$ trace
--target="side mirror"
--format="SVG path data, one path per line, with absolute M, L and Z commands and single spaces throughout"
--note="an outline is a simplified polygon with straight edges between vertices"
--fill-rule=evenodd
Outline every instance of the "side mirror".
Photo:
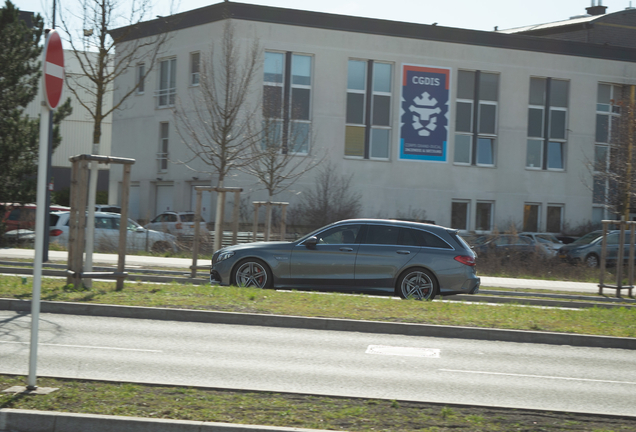
M 316 244 L 317 246 L 318 241 L 317 237 L 313 236 L 305 240 L 303 244 L 308 248 L 311 249 L 315 248 Z
M 146 230 L 142 227 L 137 227 L 135 230 L 136 232 L 141 233 L 145 232 Z

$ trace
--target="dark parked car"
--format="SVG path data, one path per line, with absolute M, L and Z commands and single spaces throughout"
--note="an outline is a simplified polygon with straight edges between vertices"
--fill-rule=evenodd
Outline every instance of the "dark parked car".
M 476 240 L 473 244 L 473 248 L 478 256 L 495 256 L 507 258 L 525 258 L 532 257 L 547 258 L 552 255 L 545 246 L 536 242 L 528 236 L 511 234 L 500 234 L 496 235 L 484 236 Z
M 583 262 L 587 267 L 598 267 L 600 263 L 602 244 L 602 230 L 598 230 L 589 233 L 573 242 L 560 248 L 557 255 L 563 260 L 573 263 Z M 619 245 L 620 241 L 620 230 L 610 230 L 607 236 L 607 244 L 606 257 L 608 264 L 614 264 L 618 256 Z M 630 236 L 628 230 L 625 235 L 624 246 L 623 244 L 625 260 L 629 258 L 629 248 Z
M 372 219 L 352 219 L 338 222 L 324 227 L 294 242 L 263 242 L 243 244 L 222 248 L 213 255 L 210 279 L 212 284 L 248 286 L 263 288 L 276 287 L 317 288 L 328 287 L 353 290 L 357 288 L 389 288 L 402 298 L 432 299 L 438 294 L 475 293 L 479 290 L 480 280 L 475 271 L 475 254 L 455 230 L 435 225 L 412 222 Z

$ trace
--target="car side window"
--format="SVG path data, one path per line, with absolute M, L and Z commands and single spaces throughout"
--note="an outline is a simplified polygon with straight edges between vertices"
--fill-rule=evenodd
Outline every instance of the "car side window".
M 156 223 L 161 222 L 162 218 L 162 215 L 160 215 L 156 217 L 150 222 L 152 223 Z
M 337 226 L 322 232 L 317 235 L 318 240 L 318 244 L 355 244 L 361 225 L 345 225 L 343 226 Z
M 167 216 L 167 221 L 170 222 L 177 222 L 177 216 L 174 214 L 170 214 L 168 215 Z
M 426 231 L 422 231 L 422 235 L 424 240 L 424 245 L 428 247 L 439 248 L 452 249 L 452 247 L 446 242 L 436 235 Z
M 365 243 L 368 244 L 398 245 L 398 239 L 400 228 L 395 226 L 383 225 L 369 225 L 367 229 L 367 233 Z
M 95 217 L 95 228 L 98 229 L 111 229 L 112 225 L 110 221 L 110 218 L 100 217 Z
M 607 237 L 607 244 L 610 245 L 617 245 L 619 242 L 619 238 L 618 234 L 609 234 Z
M 423 239 L 422 231 L 411 229 L 405 228 L 401 228 L 400 236 L 398 244 L 404 246 L 419 246 L 417 247 L 425 246 L 424 237 Z

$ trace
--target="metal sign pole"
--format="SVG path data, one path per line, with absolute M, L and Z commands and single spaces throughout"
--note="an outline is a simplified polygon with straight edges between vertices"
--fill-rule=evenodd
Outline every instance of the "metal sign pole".
M 39 152 L 40 156 L 38 164 L 37 191 L 36 223 L 35 228 L 35 251 L 33 273 L 33 288 L 31 310 L 31 332 L 29 366 L 29 373 L 27 383 L 27 389 L 33 390 L 37 388 L 36 381 L 36 374 L 38 341 L 41 287 L 44 238 L 43 232 L 44 227 L 46 182 L 46 172 L 47 158 L 43 157 L 46 153 L 48 149 L 48 130 L 49 110 L 47 106 L 43 106 L 40 119 L 40 135 Z

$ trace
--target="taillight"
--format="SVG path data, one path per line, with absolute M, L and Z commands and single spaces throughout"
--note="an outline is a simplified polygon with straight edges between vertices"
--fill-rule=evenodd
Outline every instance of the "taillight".
M 55 237 L 60 235 L 64 232 L 62 230 L 58 229 L 52 229 L 49 234 L 51 237 Z
M 475 258 L 472 256 L 456 256 L 454 259 L 459 262 L 465 265 L 470 266 L 475 266 L 476 262 L 475 263 Z

